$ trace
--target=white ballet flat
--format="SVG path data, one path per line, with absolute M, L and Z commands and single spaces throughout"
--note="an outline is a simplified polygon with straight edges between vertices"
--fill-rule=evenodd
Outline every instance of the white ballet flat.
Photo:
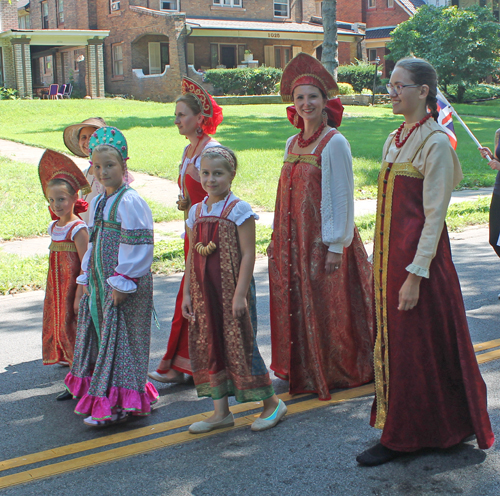
M 266 418 L 258 418 L 252 423 L 251 428 L 252 431 L 257 432 L 263 431 L 274 427 L 280 422 L 287 412 L 287 408 L 284 402 L 280 399 L 278 405 L 272 415 Z
M 234 417 L 232 413 L 228 413 L 230 414 L 222 420 L 218 422 L 212 423 L 201 421 L 193 423 L 189 428 L 189 432 L 193 434 L 197 434 L 209 432 L 216 429 L 227 427 L 234 426 Z

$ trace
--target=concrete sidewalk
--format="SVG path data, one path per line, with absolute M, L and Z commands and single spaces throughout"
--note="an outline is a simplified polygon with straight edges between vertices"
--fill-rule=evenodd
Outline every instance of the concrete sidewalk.
M 27 484 L 1 489 L 2 496 L 64 496 L 111 495 L 120 494 L 164 496 L 266 496 L 270 495 L 311 496 L 423 496 L 427 495 L 496 496 L 500 494 L 500 456 L 498 444 L 488 450 L 479 450 L 475 441 L 465 442 L 447 450 L 426 450 L 377 468 L 359 467 L 354 456 L 379 441 L 380 431 L 370 427 L 368 421 L 374 396 L 367 396 L 290 415 L 274 429 L 254 434 L 248 427 L 225 430 L 208 437 L 194 437 L 188 442 L 166 445 L 160 449 L 102 464 L 96 464 L 77 471 L 78 461 L 88 456 L 105 454 L 116 447 L 127 446 L 137 454 L 141 442 L 185 432 L 186 426 L 119 444 L 120 438 L 110 445 L 99 444 L 109 436 L 136 433 L 140 427 L 152 432 L 165 422 L 175 421 L 212 410 L 212 402 L 207 398 L 198 398 L 192 385 L 155 384 L 161 396 L 151 415 L 99 431 L 85 427 L 80 416 L 74 415 L 75 401 L 58 402 L 54 399 L 62 389 L 67 369 L 56 366 L 43 366 L 41 362 L 41 329 L 44 291 L 33 292 L 0 297 L 0 374 L 2 382 L 0 397 L 0 418 L 5 434 L 2 438 L 2 461 L 35 453 L 61 448 L 87 441 L 95 441 L 95 447 L 82 452 L 70 452 L 56 458 L 2 471 L 2 477 L 71 460 L 76 470 Z M 482 227 L 451 234 L 453 257 L 460 279 L 473 344 L 482 343 L 499 338 L 498 320 L 500 305 L 497 295 L 500 285 L 500 262 L 488 243 L 488 230 Z M 155 305 L 162 329 L 152 328 L 150 367 L 154 368 L 164 354 L 181 274 L 155 277 Z M 271 348 L 267 259 L 260 259 L 255 268 L 258 311 L 258 345 L 267 366 L 271 359 Z M 488 389 L 489 412 L 494 433 L 500 433 L 500 359 L 479 366 Z M 289 385 L 270 374 L 277 394 L 285 393 Z
M 157 202 L 166 207 L 175 207 L 179 191 L 177 183 L 166 179 L 137 172 L 133 172 L 135 180 L 132 186 L 144 197 Z M 48 253 L 48 248 L 50 241 L 47 236 L 4 242 L 0 242 L 0 249 L 7 253 L 12 253 L 22 256 L 44 255 Z M 37 165 L 45 149 L 26 145 L 6 140 L 0 139 L 0 155 L 21 162 Z M 180 236 L 184 229 L 184 221 L 155 223 L 155 239 L 160 240 Z M 474 190 L 453 191 L 451 203 L 455 203 L 491 195 L 494 188 L 481 188 Z M 355 216 L 373 214 L 376 210 L 376 200 L 355 200 Z M 273 212 L 263 212 L 258 212 L 260 218 L 258 222 L 271 227 L 274 217 Z M 88 160 L 67 154 L 82 170 L 88 166 Z

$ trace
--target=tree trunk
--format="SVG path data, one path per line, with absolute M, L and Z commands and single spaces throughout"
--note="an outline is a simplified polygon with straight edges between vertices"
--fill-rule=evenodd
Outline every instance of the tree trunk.
M 464 99 L 466 89 L 464 85 L 460 84 L 458 84 L 457 90 L 457 94 L 456 99 L 457 97 L 457 103 L 462 103 Z
M 322 63 L 337 81 L 338 53 L 337 26 L 337 16 L 336 14 L 337 0 L 324 0 L 322 3 L 322 13 L 324 32 L 324 37 L 322 55 Z

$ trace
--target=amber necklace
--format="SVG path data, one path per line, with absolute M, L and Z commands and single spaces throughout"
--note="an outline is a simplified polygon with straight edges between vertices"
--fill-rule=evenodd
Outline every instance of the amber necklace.
M 318 139 L 318 138 L 321 134 L 325 128 L 326 126 L 324 122 L 322 122 L 318 129 L 312 136 L 305 140 L 304 141 L 303 135 L 304 137 L 304 129 L 299 133 L 298 138 L 298 146 L 301 148 L 305 148 Z
M 414 125 L 409 131 L 405 138 L 401 141 L 400 142 L 400 137 L 403 129 L 406 123 L 407 122 L 403 122 L 398 129 L 395 136 L 395 143 L 397 148 L 402 148 L 411 135 L 414 131 L 428 120 L 431 116 L 431 114 L 427 114 L 427 115 Z
M 219 226 L 219 222 L 226 208 L 229 199 L 231 195 L 231 191 L 229 190 L 227 197 L 220 214 L 217 223 L 212 239 L 205 247 L 202 242 L 198 242 L 195 246 L 196 251 L 201 255 L 205 257 L 209 256 L 216 251 L 217 247 L 214 241 Z M 200 212 L 200 218 L 203 217 L 203 202 Z

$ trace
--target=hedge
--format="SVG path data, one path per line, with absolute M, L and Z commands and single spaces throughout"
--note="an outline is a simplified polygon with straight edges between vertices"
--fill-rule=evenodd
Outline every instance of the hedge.
M 213 69 L 207 70 L 204 77 L 204 81 L 211 83 L 214 87 L 217 93 L 225 95 L 263 95 L 275 93 L 276 84 L 281 80 L 282 70 L 277 68 L 269 67 L 262 67 L 254 69 Z
M 374 79 L 375 66 L 367 64 L 358 64 L 356 65 L 342 65 L 338 67 L 338 82 L 350 83 L 358 95 L 365 88 L 372 88 Z M 377 80 L 376 84 L 380 86 L 380 79 L 377 75 Z
M 339 82 L 338 85 L 339 91 L 339 95 L 351 95 L 356 94 L 352 85 L 348 83 Z

